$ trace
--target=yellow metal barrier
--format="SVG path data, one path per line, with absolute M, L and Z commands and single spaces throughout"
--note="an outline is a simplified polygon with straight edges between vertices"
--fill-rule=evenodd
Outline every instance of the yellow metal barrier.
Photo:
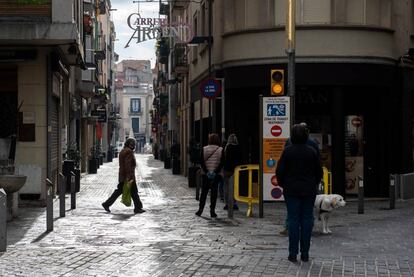
M 253 203 L 259 203 L 259 183 L 253 183 L 253 171 L 257 171 L 258 179 L 260 174 L 259 169 L 259 165 L 255 164 L 249 165 L 241 165 L 236 167 L 234 171 L 234 199 L 240 202 L 244 202 L 248 204 L 247 217 L 251 217 L 253 213 Z M 248 196 L 240 196 L 240 171 L 248 171 Z
M 332 176 L 331 171 L 330 173 L 326 167 L 323 167 L 323 188 L 324 194 L 331 194 L 332 192 Z

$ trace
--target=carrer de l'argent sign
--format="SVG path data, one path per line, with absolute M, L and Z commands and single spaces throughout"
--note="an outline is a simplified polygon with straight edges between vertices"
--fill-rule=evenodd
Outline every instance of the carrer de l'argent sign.
M 125 46 L 125 48 L 129 47 L 132 40 L 136 40 L 137 44 L 145 41 L 153 39 L 157 39 L 161 37 L 173 37 L 176 42 L 183 43 L 191 41 L 193 37 L 192 29 L 188 24 L 181 22 L 173 22 L 169 23 L 167 18 L 143 18 L 137 13 L 133 13 L 128 16 L 127 23 L 130 28 L 134 31 L 128 42 Z

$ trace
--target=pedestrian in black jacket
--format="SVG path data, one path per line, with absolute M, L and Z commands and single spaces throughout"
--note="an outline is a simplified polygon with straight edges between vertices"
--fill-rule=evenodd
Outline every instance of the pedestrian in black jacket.
M 323 173 L 318 155 L 312 147 L 306 144 L 308 137 L 308 132 L 304 126 L 298 124 L 293 126 L 291 133 L 291 139 L 292 145 L 285 148 L 278 163 L 276 171 L 276 176 L 279 184 L 283 189 L 283 193 L 288 212 L 289 238 L 289 261 L 296 262 L 300 244 L 301 260 L 305 262 L 309 260 L 309 252 L 311 236 L 314 221 L 313 208 L 317 192 L 317 188 Z

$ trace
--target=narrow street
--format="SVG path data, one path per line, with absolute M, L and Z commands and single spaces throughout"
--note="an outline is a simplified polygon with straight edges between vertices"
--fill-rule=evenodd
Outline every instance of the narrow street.
M 77 197 L 77 210 L 67 210 L 66 218 L 59 218 L 58 199 L 54 203 L 54 231 L 46 234 L 45 208 L 28 207 L 20 209 L 20 217 L 8 224 L 8 250 L 0 255 L 0 276 L 408 276 L 414 276 L 414 241 L 412 233 L 414 229 L 414 200 L 398 201 L 395 210 L 385 210 L 389 202 L 381 201 L 366 201 L 364 215 L 357 215 L 357 202 L 349 202 L 345 208 L 336 211 L 332 218 L 332 235 L 322 235 L 315 229 L 308 263 L 292 263 L 287 260 L 287 237 L 279 236 L 285 216 L 284 203 L 265 204 L 265 217 L 260 220 L 256 206 L 253 218 L 246 218 L 246 206 L 240 203 L 241 211 L 236 211 L 234 220 L 227 219 L 227 213 L 223 209 L 224 204 L 219 200 L 217 209 L 218 219 L 211 220 L 207 211 L 201 218 L 193 215 L 199 205 L 195 198 L 195 188 L 189 188 L 185 177 L 171 174 L 171 170 L 164 169 L 162 162 L 153 159 L 153 155 L 137 155 L 139 187 L 139 192 L 146 213 L 134 215 L 132 207 L 127 208 L 118 200 L 111 208 L 111 214 L 104 212 L 101 204 L 115 188 L 117 181 L 118 160 L 105 164 L 98 170 L 98 174 L 84 176 L 81 181 L 81 190 Z M 70 199 L 68 194 L 66 208 L 70 209 Z

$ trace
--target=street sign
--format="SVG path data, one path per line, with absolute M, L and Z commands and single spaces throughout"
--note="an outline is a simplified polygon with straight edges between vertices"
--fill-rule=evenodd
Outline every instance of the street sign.
M 263 97 L 262 108 L 262 137 L 261 170 L 263 186 L 263 201 L 278 201 L 283 200 L 283 190 L 278 183 L 275 175 L 275 171 L 286 142 L 290 135 L 290 97 Z
M 210 99 L 214 99 L 221 94 L 221 83 L 220 81 L 213 78 L 207 78 L 201 83 L 200 88 L 201 93 L 203 97 Z
M 271 134 L 275 137 L 279 137 L 282 133 L 282 129 L 279 125 L 275 125 L 273 126 L 272 126 L 270 130 Z

